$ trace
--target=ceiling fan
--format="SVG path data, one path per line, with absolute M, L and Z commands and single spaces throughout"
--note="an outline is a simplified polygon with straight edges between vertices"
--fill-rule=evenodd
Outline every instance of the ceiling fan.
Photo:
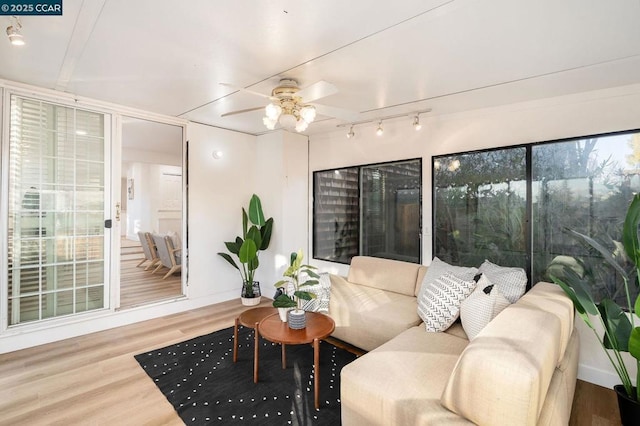
M 329 96 L 339 91 L 333 84 L 324 81 L 320 81 L 301 89 L 295 79 L 284 77 L 272 91 L 271 95 L 267 95 L 247 89 L 220 82 L 221 85 L 265 98 L 271 101 L 266 107 L 258 107 L 224 113 L 221 117 L 238 114 L 264 109 L 263 123 L 270 130 L 274 130 L 277 124 L 288 130 L 294 129 L 298 132 L 304 132 L 310 123 L 314 121 L 317 114 L 337 118 L 349 122 L 354 121 L 357 117 L 357 113 L 339 108 L 318 104 L 313 101 Z

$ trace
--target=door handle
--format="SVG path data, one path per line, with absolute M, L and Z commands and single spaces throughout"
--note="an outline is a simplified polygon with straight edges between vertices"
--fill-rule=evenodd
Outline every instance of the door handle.
M 120 202 L 117 202 L 116 205 L 116 210 L 115 219 L 118 221 L 120 221 L 121 206 Z

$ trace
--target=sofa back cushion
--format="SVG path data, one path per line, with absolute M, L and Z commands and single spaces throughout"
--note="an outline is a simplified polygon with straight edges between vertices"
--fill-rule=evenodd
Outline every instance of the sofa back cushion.
M 510 424 L 533 425 L 537 423 L 553 374 L 566 346 L 564 339 L 565 327 L 573 323 L 573 312 L 562 312 L 565 296 L 556 292 L 556 285 L 541 282 L 532 289 L 532 296 L 520 300 L 503 311 L 478 334 L 461 355 L 444 390 L 441 401 L 446 408 L 477 424 Z
M 364 256 L 356 256 L 352 258 L 347 280 L 350 282 L 375 288 L 394 292 L 410 296 L 414 296 L 418 274 L 421 265 L 407 262 L 379 258 Z

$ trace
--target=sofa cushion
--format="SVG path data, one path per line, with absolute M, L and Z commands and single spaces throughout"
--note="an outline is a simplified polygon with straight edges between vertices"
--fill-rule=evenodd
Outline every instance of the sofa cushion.
M 442 399 L 443 405 L 454 412 L 477 424 L 506 424 L 535 425 L 538 419 L 557 363 L 560 350 L 561 327 L 560 320 L 557 316 L 525 304 L 517 303 L 508 307 L 483 329 L 480 333 L 466 348 L 460 357 L 443 392 Z M 509 360 L 507 364 L 501 360 Z
M 432 282 L 426 284 L 423 289 L 421 294 L 418 299 L 418 314 L 425 323 L 427 332 L 440 332 L 449 328 L 458 317 L 461 303 L 472 292 L 476 285 L 476 281 L 466 281 L 459 278 L 447 271 L 445 274 L 437 278 Z
M 349 282 L 402 294 L 410 296 L 414 295 L 420 265 L 412 263 L 366 256 L 356 256 L 352 258 L 347 278 Z
M 522 268 L 512 267 L 504 267 L 494 264 L 487 260 L 486 259 L 477 271 L 486 275 L 492 283 L 496 284 L 502 293 L 511 303 L 515 303 L 526 291 L 527 279 L 526 273 Z
M 385 344 L 357 359 L 343 368 L 341 372 L 341 405 L 343 425 L 417 425 L 440 424 L 471 424 L 447 410 L 439 403 L 440 396 L 459 355 L 468 343 L 466 340 L 444 333 L 427 333 L 421 325 L 407 330 Z
M 330 275 L 331 281 L 331 300 L 328 314 L 335 320 L 335 328 L 333 336 L 365 350 L 371 350 L 390 340 L 405 330 L 417 325 L 421 322 L 417 312 L 417 302 L 415 297 L 382 290 L 361 285 L 355 285 L 336 275 Z
M 482 274 L 475 289 L 471 295 L 462 302 L 460 309 L 460 314 L 462 325 L 470 341 L 473 340 L 481 330 L 503 310 L 511 304 L 502 294 L 497 286 L 490 282 L 486 275 Z
M 441 260 L 437 257 L 434 257 L 431 263 L 428 267 L 424 276 L 421 282 L 419 291 L 414 294 L 419 298 L 424 287 L 424 286 L 434 281 L 445 273 L 449 272 L 458 277 L 466 281 L 471 281 L 478 271 L 478 269 L 474 267 L 464 267 L 451 265 Z

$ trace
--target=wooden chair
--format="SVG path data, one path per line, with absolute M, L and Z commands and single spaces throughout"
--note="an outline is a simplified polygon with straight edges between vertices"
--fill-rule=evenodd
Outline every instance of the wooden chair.
M 173 242 L 170 236 L 156 234 L 152 234 L 152 237 L 155 244 L 158 256 L 160 260 L 160 264 L 156 267 L 152 273 L 154 273 L 164 266 L 170 270 L 164 275 L 163 279 L 165 279 L 172 274 L 181 270 L 181 256 L 179 253 L 182 248 L 174 248 Z
M 139 231 L 138 234 L 140 242 L 142 246 L 143 252 L 145 257 L 141 260 L 137 266 L 138 267 L 142 266 L 145 262 L 149 261 L 150 262 L 145 268 L 145 270 L 148 270 L 152 267 L 157 265 L 161 261 L 158 257 L 155 244 L 152 238 L 151 233 Z

